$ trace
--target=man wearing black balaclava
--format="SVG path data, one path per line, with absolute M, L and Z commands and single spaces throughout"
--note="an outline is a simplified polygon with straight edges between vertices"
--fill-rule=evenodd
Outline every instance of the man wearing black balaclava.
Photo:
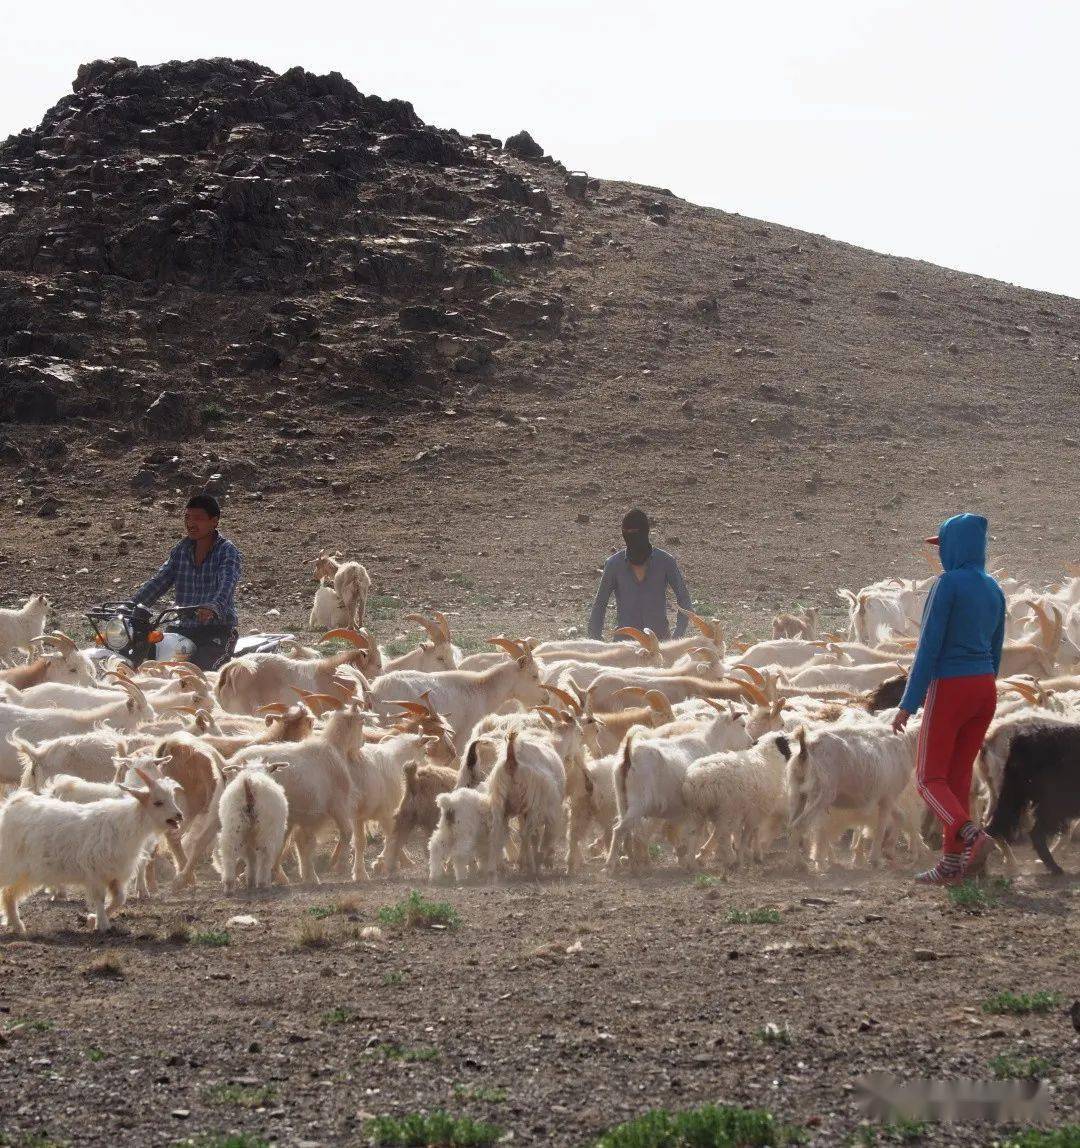
M 652 630 L 661 640 L 671 636 L 666 607 L 666 592 L 669 585 L 674 592 L 677 603 L 685 611 L 692 610 L 692 601 L 675 558 L 667 552 L 652 545 L 649 538 L 650 522 L 643 510 L 635 509 L 627 513 L 622 522 L 622 532 L 625 548 L 612 555 L 605 564 L 588 625 L 588 636 L 594 639 L 601 639 L 607 605 L 613 593 L 616 598 L 617 626 Z M 688 620 L 686 613 L 679 613 L 673 637 L 682 637 Z

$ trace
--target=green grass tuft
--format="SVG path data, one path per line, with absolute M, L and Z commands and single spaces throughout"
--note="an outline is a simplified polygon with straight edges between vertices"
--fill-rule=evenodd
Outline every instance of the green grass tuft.
M 498 1088 L 491 1088 L 483 1086 L 470 1087 L 459 1084 L 454 1086 L 454 1095 L 458 1100 L 485 1102 L 483 1103 L 504 1103 L 510 1095 L 506 1089 Z
M 693 885 L 697 888 L 706 889 L 714 887 L 718 882 L 715 878 L 706 874 L 699 874 L 694 878 Z
M 1001 1054 L 989 1060 L 989 1066 L 998 1080 L 1012 1079 L 1043 1079 L 1052 1068 L 1051 1062 L 1044 1058 L 1038 1057 L 1021 1058 L 1010 1054 Z
M 455 1117 L 439 1111 L 430 1114 L 412 1113 L 400 1118 L 384 1116 L 371 1119 L 364 1130 L 372 1143 L 379 1146 L 399 1146 L 403 1148 L 486 1148 L 497 1143 L 502 1135 L 502 1129 L 496 1126 L 475 1121 L 467 1117 Z
M 1006 878 L 996 877 L 988 881 L 968 879 L 959 884 L 947 887 L 947 894 L 952 906 L 970 912 L 979 912 L 996 906 L 1003 894 L 1012 890 L 1012 881 Z
M 769 1112 L 762 1110 L 750 1110 L 726 1105 L 702 1107 L 680 1112 L 654 1110 L 614 1128 L 601 1136 L 595 1143 L 595 1148 L 714 1148 L 768 1148 L 802 1142 L 803 1136 L 799 1129 L 782 1127 Z
M 395 905 L 382 907 L 377 914 L 379 922 L 386 925 L 414 928 L 429 928 L 435 926 L 454 928 L 460 924 L 460 916 L 449 903 L 427 900 L 419 890 L 412 890 L 406 898 Z
M 322 1015 L 322 1023 L 325 1025 L 338 1025 L 350 1023 L 358 1019 L 358 1014 L 351 1010 L 340 1006 L 336 1006 Z
M 739 924 L 776 924 L 780 922 L 781 916 L 778 910 L 766 908 L 759 908 L 746 911 L 734 909 L 730 910 L 727 919 L 728 923 Z
M 249 1086 L 227 1083 L 219 1083 L 208 1088 L 204 1094 L 207 1102 L 216 1105 L 234 1105 L 247 1109 L 264 1107 L 276 1098 L 276 1091 L 273 1086 Z
M 1016 994 L 1009 991 L 1003 991 L 992 996 L 983 1002 L 982 1009 L 985 1013 L 998 1014 L 1026 1015 L 1030 1013 L 1043 1014 L 1051 1011 L 1060 1005 L 1061 997 L 1059 993 L 1041 990 L 1031 994 Z
M 201 931 L 196 931 L 191 934 L 191 941 L 196 944 L 212 947 L 224 947 L 230 945 L 230 936 L 228 930 L 220 930 L 210 929 Z
M 88 1060 L 93 1063 L 98 1063 L 107 1058 L 107 1053 L 101 1049 L 93 1046 L 85 1049 L 85 1055 Z
M 791 1036 L 786 1026 L 780 1025 L 771 1022 L 766 1024 L 757 1031 L 758 1037 L 764 1044 L 786 1046 L 791 1044 Z
M 1002 1142 L 1001 1148 L 1080 1148 L 1080 1124 L 1072 1124 L 1048 1131 L 1030 1130 Z

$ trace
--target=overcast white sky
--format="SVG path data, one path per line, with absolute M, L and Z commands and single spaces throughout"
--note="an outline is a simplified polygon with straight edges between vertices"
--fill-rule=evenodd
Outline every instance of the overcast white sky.
M 316 72 L 339 70 L 365 92 L 411 100 L 422 118 L 439 126 L 505 136 L 525 126 L 557 159 L 596 175 L 665 186 L 693 201 L 1044 290 L 1080 296 L 1080 231 L 1075 224 L 1078 171 L 1076 121 L 1080 5 L 1064 0 L 767 0 L 643 3 L 632 0 L 449 0 L 250 2 L 121 3 L 117 0 L 50 0 L 5 6 L 0 42 L 0 137 L 38 122 L 44 110 L 68 90 L 79 61 L 122 54 L 143 62 L 218 55 L 252 58 L 279 70 L 297 64 Z

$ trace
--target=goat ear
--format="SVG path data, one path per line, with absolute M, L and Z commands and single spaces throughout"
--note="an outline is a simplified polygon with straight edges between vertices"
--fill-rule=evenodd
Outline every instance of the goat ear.
M 285 768 L 291 763 L 284 761 L 276 761 L 278 762 L 268 763 L 266 767 L 266 772 L 270 774 L 274 773 L 281 769 Z
M 275 720 L 276 720 L 278 715 L 270 713 L 264 714 L 265 725 L 268 727 L 272 725 Z

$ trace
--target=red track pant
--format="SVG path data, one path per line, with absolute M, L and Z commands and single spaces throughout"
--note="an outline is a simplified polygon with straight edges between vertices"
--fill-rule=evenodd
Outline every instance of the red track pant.
M 956 833 L 969 819 L 970 791 L 974 762 L 996 708 L 996 689 L 994 675 L 987 674 L 933 680 L 928 692 L 919 736 L 916 767 L 917 790 L 943 825 L 943 853 L 961 853 L 963 846 Z

